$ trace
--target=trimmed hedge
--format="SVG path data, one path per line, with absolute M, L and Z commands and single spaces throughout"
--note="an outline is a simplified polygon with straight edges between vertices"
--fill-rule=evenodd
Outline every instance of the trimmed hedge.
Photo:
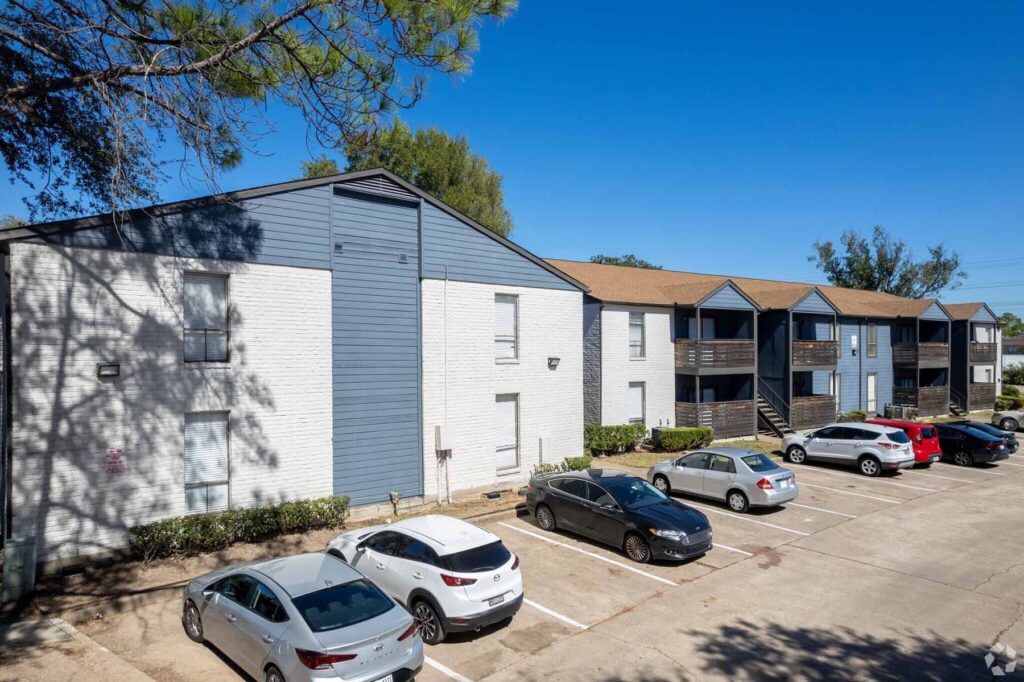
M 643 423 L 605 426 L 593 424 L 585 425 L 585 447 L 596 454 L 619 453 L 635 449 L 646 439 L 647 427 Z
M 1004 384 L 1009 384 L 1024 385 L 1024 364 L 1018 363 L 1007 367 L 1003 373 Z
M 663 450 L 673 452 L 696 449 L 708 446 L 714 439 L 714 433 L 712 429 L 707 427 L 681 427 L 677 428 L 662 428 L 658 430 L 658 447 Z
M 839 415 L 838 421 L 843 422 L 865 422 L 868 417 L 867 412 L 863 410 L 853 410 Z
M 535 466 L 532 475 L 535 476 L 546 474 L 557 473 L 589 469 L 591 467 L 592 457 L 586 455 L 577 457 L 566 457 L 562 463 L 555 464 L 551 463 L 541 463 Z
M 1024 409 L 1024 400 L 1019 396 L 1005 394 L 996 397 L 995 405 L 996 411 L 1011 410 L 1017 410 Z
M 347 516 L 349 497 L 331 497 L 322 498 L 213 513 L 178 517 L 136 526 L 129 528 L 129 546 L 134 557 L 146 561 L 169 556 L 188 556 L 221 550 L 237 542 L 256 542 L 278 535 L 304 532 L 317 529 L 342 527 Z
M 1010 385 L 1006 385 L 1003 390 L 1003 396 L 1019 397 L 1021 396 L 1020 391 L 1016 386 Z

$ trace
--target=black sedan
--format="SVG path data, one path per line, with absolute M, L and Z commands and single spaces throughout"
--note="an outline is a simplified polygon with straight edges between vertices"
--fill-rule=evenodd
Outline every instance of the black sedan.
M 712 531 L 707 517 L 702 513 L 668 497 L 645 480 L 616 471 L 593 469 L 589 470 L 532 477 L 527 490 L 527 507 L 542 529 L 550 531 L 556 528 L 576 533 L 623 550 L 634 562 L 645 563 L 653 559 L 680 561 L 703 555 L 712 548 Z
M 969 466 L 981 463 L 995 462 L 1009 457 L 1009 452 L 1003 439 L 989 434 L 972 426 L 957 424 L 940 423 L 935 425 L 937 429 L 944 458 L 951 459 L 956 465 Z
M 967 420 L 960 420 L 949 423 L 955 425 L 972 427 L 982 431 L 994 437 L 1002 439 L 1006 446 L 1010 454 L 1017 452 L 1019 448 L 1019 443 L 1014 433 L 1002 430 L 991 424 L 978 422 Z

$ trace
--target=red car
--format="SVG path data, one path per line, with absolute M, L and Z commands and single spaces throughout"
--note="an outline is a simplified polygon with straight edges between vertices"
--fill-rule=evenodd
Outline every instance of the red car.
M 926 468 L 941 459 L 942 454 L 937 429 L 931 424 L 901 420 L 881 419 L 869 419 L 866 423 L 888 426 L 903 430 L 911 440 L 916 464 Z

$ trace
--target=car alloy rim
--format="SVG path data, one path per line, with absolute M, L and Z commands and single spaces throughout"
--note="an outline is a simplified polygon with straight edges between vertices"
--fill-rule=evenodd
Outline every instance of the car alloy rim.
M 552 526 L 552 516 L 550 511 L 546 508 L 542 508 L 538 513 L 538 520 L 540 524 L 543 529 L 550 529 Z
M 642 539 L 635 535 L 631 535 L 627 540 L 626 546 L 627 552 L 631 558 L 637 561 L 641 561 L 646 558 L 647 553 L 647 549 L 646 545 Z
M 877 466 L 873 460 L 868 459 L 862 462 L 862 471 L 867 474 L 872 475 L 877 472 Z
M 1013 420 L 1008 419 L 1001 425 L 1004 430 L 1011 431 L 1016 431 L 1018 424 Z
M 283 678 L 279 672 L 276 669 L 269 672 L 267 676 L 267 682 L 283 682 Z
M 968 456 L 964 453 L 960 452 L 962 453 L 957 453 L 956 458 L 956 463 L 962 465 L 967 465 L 969 460 Z
M 186 626 L 190 635 L 197 637 L 200 635 L 200 624 L 198 611 L 195 606 L 189 605 L 186 610 Z
M 792 451 L 791 456 L 792 462 L 799 463 L 803 461 L 804 456 L 804 452 L 801 448 L 797 448 Z
M 415 616 L 419 629 L 422 638 L 426 640 L 433 640 L 437 633 L 437 623 L 435 615 L 430 607 L 425 604 L 421 603 L 416 608 Z
M 742 510 L 744 506 L 744 502 L 742 497 L 737 493 L 730 496 L 730 506 L 735 510 Z
M 654 483 L 655 487 L 662 492 L 666 492 L 668 487 L 665 479 L 659 476 L 655 478 Z

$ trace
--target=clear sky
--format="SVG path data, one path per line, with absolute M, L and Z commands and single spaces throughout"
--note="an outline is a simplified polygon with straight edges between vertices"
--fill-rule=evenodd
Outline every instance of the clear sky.
M 506 202 L 517 224 L 512 238 L 541 256 L 584 260 L 596 253 L 632 253 L 672 269 L 823 282 L 823 278 L 806 259 L 813 241 L 881 224 L 924 254 L 926 245 L 943 242 L 961 253 L 970 277 L 964 288 L 945 297 L 948 301 L 985 299 L 1001 310 L 1024 311 L 1024 3 L 1013 0 L 977 0 L 961 2 L 648 2 L 524 0 L 509 22 L 485 26 L 473 74 L 459 81 L 433 77 L 423 102 L 403 116 L 414 126 L 435 125 L 467 139 L 505 178 Z M 261 156 L 252 156 L 221 180 L 223 188 L 240 188 L 295 178 L 300 160 L 309 157 L 301 120 L 276 106 L 270 113 L 281 131 L 260 141 Z M 0 186 L 0 213 L 21 213 L 22 187 Z M 166 200 L 206 193 L 206 187 L 185 185 L 176 177 L 162 189 Z

